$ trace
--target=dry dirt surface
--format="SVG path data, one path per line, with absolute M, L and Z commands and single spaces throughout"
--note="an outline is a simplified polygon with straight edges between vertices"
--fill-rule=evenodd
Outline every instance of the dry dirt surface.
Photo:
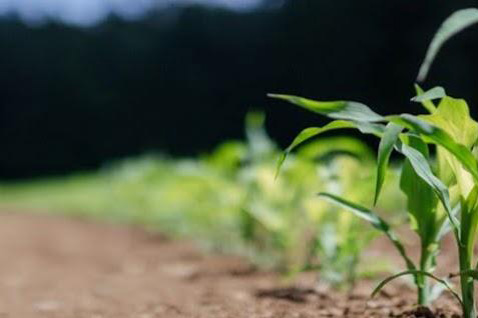
M 158 234 L 151 234 L 132 227 L 95 224 L 66 218 L 23 214 L 3 213 L 0 217 L 0 317 L 27 318 L 33 317 L 66 318 L 246 318 L 389 317 L 457 317 L 458 308 L 449 295 L 442 295 L 433 311 L 415 307 L 413 294 L 410 289 L 400 284 L 390 286 L 376 299 L 370 300 L 369 293 L 373 285 L 364 281 L 351 293 L 318 292 L 312 289 L 314 281 L 313 276 L 305 275 L 298 278 L 294 286 L 285 286 L 278 275 L 256 271 L 238 258 L 206 254 L 197 250 L 192 243 L 168 240 Z M 370 251 L 367 257 L 375 257 L 380 250 Z

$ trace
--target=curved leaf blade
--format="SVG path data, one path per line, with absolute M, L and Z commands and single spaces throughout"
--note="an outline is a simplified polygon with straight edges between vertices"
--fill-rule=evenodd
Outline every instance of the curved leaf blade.
M 353 122 L 338 120 L 330 123 L 322 127 L 312 127 L 306 128 L 299 133 L 295 138 L 292 143 L 288 146 L 279 159 L 276 170 L 276 176 L 278 176 L 279 172 L 289 153 L 293 151 L 297 147 L 301 144 L 308 140 L 328 131 L 340 129 L 354 128 L 357 126 Z
M 478 186 L 474 186 L 468 195 L 466 199 L 462 197 L 461 200 L 461 218 L 463 242 L 468 247 L 468 251 L 469 255 L 473 255 L 473 251 L 475 246 L 476 236 L 478 229 L 478 212 L 476 207 L 478 199 Z
M 458 239 L 460 236 L 460 230 L 459 223 L 454 214 L 450 203 L 450 199 L 448 189 L 433 173 L 427 160 L 421 152 L 403 143 L 399 143 L 396 149 L 406 157 L 416 173 L 416 174 L 432 188 L 442 203 L 453 228 Z
M 410 217 L 412 228 L 420 235 L 422 246 L 435 244 L 437 235 L 443 223 L 446 219 L 446 215 L 438 208 L 438 197 L 434 189 L 418 175 L 407 157 L 402 167 L 400 182 L 400 188 L 407 198 L 407 209 Z M 429 156 L 428 145 L 423 142 L 421 138 L 417 136 L 409 136 L 409 146 L 422 154 L 424 158 L 428 162 Z
M 417 96 L 413 97 L 411 100 L 412 102 L 423 103 L 437 99 L 440 99 L 446 96 L 446 93 L 444 88 L 440 86 L 435 87 L 425 92 L 417 85 L 415 85 L 415 89 L 417 90 Z M 435 109 L 428 109 L 428 107 L 427 108 L 432 114 Z
M 276 177 L 277 177 L 289 153 L 293 151 L 297 147 L 306 141 L 319 135 L 326 132 L 334 130 L 343 129 L 348 129 L 355 128 L 365 134 L 372 134 L 378 136 L 382 134 L 384 130 L 384 126 L 380 124 L 363 122 L 357 122 L 341 120 L 332 121 L 332 122 L 322 127 L 310 127 L 303 130 L 299 133 L 293 141 L 287 148 L 281 156 L 278 161 L 276 171 Z
M 383 121 L 384 117 L 374 112 L 367 106 L 361 103 L 352 101 L 317 101 L 293 95 L 275 94 L 268 94 L 269 97 L 286 101 L 306 109 L 313 112 L 327 116 L 330 118 L 363 122 L 376 122 Z
M 471 151 L 466 147 L 458 143 L 444 130 L 412 115 L 408 114 L 404 114 L 399 116 L 392 116 L 387 118 L 390 120 L 405 127 L 415 131 L 424 137 L 424 140 L 429 143 L 433 143 L 441 146 L 447 150 L 456 157 L 459 162 L 463 165 L 466 170 L 470 172 L 476 181 L 478 181 L 478 169 L 477 162 Z
M 460 297 L 453 289 L 448 283 L 445 279 L 441 279 L 430 273 L 425 271 L 417 270 L 407 270 L 391 276 L 387 278 L 381 282 L 379 284 L 373 291 L 371 297 L 376 297 L 377 293 L 381 291 L 385 285 L 398 278 L 403 276 L 410 275 L 422 275 L 427 276 L 433 279 L 444 286 L 457 300 L 462 306 L 462 301 Z
M 375 192 L 374 199 L 374 205 L 376 205 L 385 179 L 389 161 L 391 154 L 396 143 L 403 128 L 400 126 L 393 123 L 389 123 L 386 127 L 385 131 L 379 145 L 378 154 L 377 171 Z
M 395 233 L 391 229 L 390 225 L 371 210 L 357 204 L 348 201 L 332 194 L 322 192 L 317 195 L 323 197 L 332 203 L 344 208 L 359 217 L 371 223 L 373 227 L 380 231 L 384 233 L 392 243 L 404 260 L 406 264 L 407 268 L 411 270 L 416 268 L 412 260 L 409 258 L 403 245 L 399 240 Z
M 436 110 L 436 107 L 434 103 L 430 100 L 424 99 L 426 100 L 421 101 L 421 103 L 425 109 L 427 109 L 429 113 L 433 114 Z M 413 101 L 418 101 L 413 99 L 415 98 L 425 94 L 424 90 L 417 84 L 415 84 L 414 87 L 415 87 L 416 95 L 415 97 L 410 100 Z
M 430 124 L 440 128 L 447 132 L 456 142 L 470 148 L 475 144 L 478 138 L 478 123 L 470 116 L 470 109 L 466 101 L 462 99 L 458 99 L 446 96 L 441 99 L 441 100 L 435 113 L 430 115 L 425 115 L 419 116 L 420 119 L 425 121 Z
M 425 58 L 420 67 L 419 73 L 416 79 L 421 82 L 425 79 L 432 64 L 436 56 L 443 45 L 447 41 L 452 37 L 466 28 L 478 22 L 478 9 L 474 8 L 470 8 L 457 11 L 447 18 L 440 27 L 429 45 Z
M 364 142 L 356 138 L 345 136 L 334 136 L 321 139 L 317 139 L 310 143 L 301 147 L 297 154 L 298 156 L 309 159 L 320 158 L 328 154 L 336 152 L 342 152 L 350 154 L 362 160 L 374 160 L 375 154 L 369 146 Z
M 338 120 L 330 123 L 322 127 L 311 127 L 307 128 L 300 132 L 286 150 L 286 152 L 290 152 L 298 146 L 304 142 L 318 135 L 328 131 L 340 129 L 354 128 L 357 126 L 353 122 Z

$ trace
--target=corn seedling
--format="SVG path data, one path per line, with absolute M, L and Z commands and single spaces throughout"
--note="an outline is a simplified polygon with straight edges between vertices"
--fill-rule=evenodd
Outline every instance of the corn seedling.
M 333 194 L 321 192 L 321 196 L 346 209 L 372 224 L 375 228 L 382 232 L 388 237 L 404 260 L 407 270 L 414 271 L 418 270 L 431 273 L 434 265 L 434 257 L 438 250 L 438 234 L 445 231 L 440 231 L 444 226 L 446 218 L 441 216 L 437 207 L 438 202 L 435 198 L 435 194 L 415 175 L 414 170 L 407 165 L 402 169 L 401 180 L 401 188 L 407 194 L 409 213 L 413 218 L 414 222 L 413 226 L 420 238 L 422 247 L 422 254 L 419 265 L 415 264 L 408 255 L 401 241 L 393 231 L 390 225 L 376 213 L 369 209 Z M 385 179 L 385 172 L 391 151 L 401 131 L 399 126 L 386 126 L 378 122 L 385 119 L 373 112 L 365 105 L 353 102 L 320 102 L 293 96 L 279 95 L 273 95 L 273 97 L 283 99 L 318 113 L 327 115 L 338 119 L 322 127 L 304 129 L 295 139 L 291 145 L 286 151 L 287 154 L 303 142 L 324 132 L 331 130 L 347 128 L 357 128 L 364 133 L 370 133 L 382 138 L 379 152 L 375 201 L 377 201 L 383 183 Z M 418 303 L 423 304 L 428 304 L 430 292 L 425 276 L 417 272 L 414 276 L 418 291 Z M 427 201 L 426 206 L 420 206 L 423 194 L 428 195 L 431 201 Z M 286 158 L 282 157 L 279 167 Z M 374 121 L 367 121 L 369 117 Z M 423 188 L 418 191 L 418 186 Z
M 427 184 L 428 188 L 435 192 L 443 206 L 456 239 L 459 257 L 461 294 L 461 300 L 464 317 L 475 317 L 474 285 L 473 281 L 474 269 L 474 249 L 478 225 L 478 162 L 476 156 L 476 147 L 478 140 L 478 123 L 470 117 L 468 105 L 464 100 L 456 99 L 446 96 L 442 96 L 439 106 L 431 110 L 431 114 L 415 116 L 406 114 L 390 117 L 391 125 L 400 126 L 407 131 L 395 144 L 396 148 L 406 156 L 410 162 L 413 160 L 414 169 L 422 182 Z M 413 139 L 417 140 L 423 148 L 427 143 L 437 146 L 437 166 L 433 167 L 420 150 L 409 141 Z M 431 99 L 421 99 L 432 107 Z
M 362 133 L 375 135 L 381 139 L 378 154 L 376 185 L 374 203 L 378 200 L 385 177 L 391 153 L 395 149 L 406 158 L 401 174 L 400 188 L 406 194 L 411 225 L 420 238 L 421 244 L 421 257 L 417 265 L 409 257 L 401 241 L 394 233 L 387 222 L 372 210 L 330 193 L 319 194 L 369 222 L 388 237 L 405 261 L 407 270 L 391 277 L 377 287 L 375 292 L 379 290 L 389 281 L 404 275 L 413 275 L 418 292 L 418 304 L 427 305 L 432 299 L 432 292 L 427 279 L 433 277 L 443 287 L 448 288 L 459 300 L 463 307 L 463 313 L 466 318 L 475 317 L 473 278 L 478 276 L 472 265 L 475 238 L 478 227 L 478 165 L 475 147 L 478 141 L 478 124 L 470 118 L 468 107 L 465 102 L 445 96 L 444 89 L 438 87 L 424 93 L 417 85 L 418 94 L 414 101 L 421 102 L 430 114 L 416 117 L 408 114 L 396 116 L 381 116 L 365 105 L 357 102 L 345 101 L 322 102 L 289 95 L 269 95 L 272 97 L 284 100 L 335 120 L 322 127 L 314 127 L 305 129 L 296 137 L 279 162 L 279 168 L 288 153 L 307 140 L 329 131 L 341 129 L 359 129 Z M 460 258 L 461 298 L 450 287 L 447 282 L 436 277 L 432 273 L 435 265 L 440 239 L 451 229 L 457 239 Z M 423 80 L 440 48 L 452 36 L 478 21 L 478 9 L 464 9 L 455 13 L 444 22 L 432 41 L 418 75 L 418 80 Z M 429 144 L 437 145 L 437 165 L 433 166 L 429 153 Z M 432 99 L 443 98 L 437 108 L 433 103 Z
M 414 169 L 420 179 L 432 189 L 442 203 L 455 237 L 459 256 L 459 262 L 461 293 L 461 298 L 456 295 L 462 306 L 463 316 L 467 318 L 476 317 L 474 289 L 473 279 L 477 278 L 474 262 L 474 249 L 478 226 L 478 163 L 476 153 L 478 138 L 478 123 L 471 118 L 468 106 L 464 100 L 447 97 L 443 88 L 435 88 L 425 93 L 418 89 L 418 96 L 412 100 L 421 102 L 430 114 L 417 116 L 405 114 L 388 118 L 392 125 L 400 126 L 409 132 L 396 141 L 395 147 L 406 156 L 409 161 L 415 161 Z M 433 40 L 428 51 L 424 62 L 420 70 L 419 79 L 424 79 L 433 60 L 442 44 L 450 37 L 465 28 L 478 22 L 478 9 L 465 9 L 455 13 L 445 21 Z M 433 168 L 423 155 L 419 148 L 410 143 L 412 139 L 417 140 L 422 146 L 428 144 L 437 145 L 437 166 Z M 433 99 L 441 99 L 437 107 L 432 103 Z

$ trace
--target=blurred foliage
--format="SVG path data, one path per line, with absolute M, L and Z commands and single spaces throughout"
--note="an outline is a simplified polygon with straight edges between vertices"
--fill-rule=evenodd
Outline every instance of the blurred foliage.
M 276 269 L 291 274 L 305 270 L 319 270 L 320 282 L 337 286 L 353 282 L 361 253 L 374 236 L 370 227 L 341 209 L 322 200 L 316 194 L 320 191 L 326 191 L 349 197 L 363 204 L 372 204 L 374 182 L 374 155 L 364 143 L 349 137 L 333 137 L 320 139 L 302 147 L 286 161 L 280 175 L 276 177 L 276 168 L 281 152 L 264 130 L 264 114 L 250 113 L 247 118 L 246 141 L 230 141 L 222 144 L 213 152 L 194 159 L 177 159 L 155 155 L 121 161 L 105 167 L 100 173 L 0 186 L 0 204 L 18 209 L 42 210 L 104 219 L 111 221 L 137 224 L 153 230 L 159 230 L 173 236 L 189 237 L 209 248 L 245 256 L 260 267 Z M 396 211 L 403 208 L 403 198 L 386 183 L 381 211 Z M 398 183 L 395 172 L 391 169 L 389 183 Z

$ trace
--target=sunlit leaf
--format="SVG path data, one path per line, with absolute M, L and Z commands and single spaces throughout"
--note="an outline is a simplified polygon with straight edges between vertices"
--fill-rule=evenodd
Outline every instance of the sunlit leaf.
M 478 172 L 477 163 L 471 151 L 463 145 L 458 143 L 444 130 L 412 115 L 406 114 L 399 116 L 390 116 L 388 119 L 398 124 L 400 124 L 420 134 L 426 142 L 433 143 L 441 146 L 453 154 L 464 167 L 467 170 L 471 173 L 476 180 L 478 180 Z
M 445 90 L 441 87 L 436 87 L 431 89 L 426 92 L 423 91 L 421 87 L 417 84 L 415 84 L 415 88 L 417 95 L 410 100 L 416 102 L 417 102 L 422 104 L 428 111 L 428 112 L 432 114 L 436 111 L 436 107 L 432 101 L 433 100 L 442 98 L 446 96 L 446 94 Z
M 463 9 L 455 12 L 444 21 L 432 40 L 429 46 L 424 60 L 421 65 L 417 79 L 419 81 L 423 81 L 426 77 L 431 66 L 437 54 L 445 42 L 464 29 L 478 22 L 478 9 L 474 8 L 470 8 L 468 9 Z
M 431 115 L 420 116 L 420 118 L 444 130 L 458 143 L 469 149 L 475 144 L 478 138 L 478 123 L 472 119 L 467 103 L 463 100 L 449 97 L 444 97 L 440 103 L 436 112 Z M 459 162 L 455 155 L 446 151 L 439 150 L 438 163 L 440 176 L 445 180 L 451 178 L 445 174 L 452 172 L 459 185 L 461 192 L 466 196 L 473 187 L 474 183 L 473 177 L 464 168 Z
M 383 116 L 376 113 L 367 106 L 361 103 L 350 101 L 329 101 L 325 102 L 312 100 L 301 97 L 290 95 L 274 94 L 270 94 L 267 96 L 274 98 L 284 100 L 313 112 L 324 115 L 334 119 L 350 120 L 362 122 L 378 122 L 384 120 Z
M 364 122 L 356 121 L 358 122 L 354 122 L 356 126 L 357 129 L 363 134 L 369 134 L 373 135 L 377 137 L 382 137 L 384 132 L 385 132 L 385 125 L 384 125 L 380 123 Z
M 456 99 L 451 97 L 445 96 L 441 101 L 435 113 L 430 115 L 421 115 L 419 118 L 428 122 L 446 131 L 456 142 L 468 147 L 470 147 L 474 145 L 478 138 L 478 123 L 471 117 L 469 108 L 465 100 L 461 99 Z

